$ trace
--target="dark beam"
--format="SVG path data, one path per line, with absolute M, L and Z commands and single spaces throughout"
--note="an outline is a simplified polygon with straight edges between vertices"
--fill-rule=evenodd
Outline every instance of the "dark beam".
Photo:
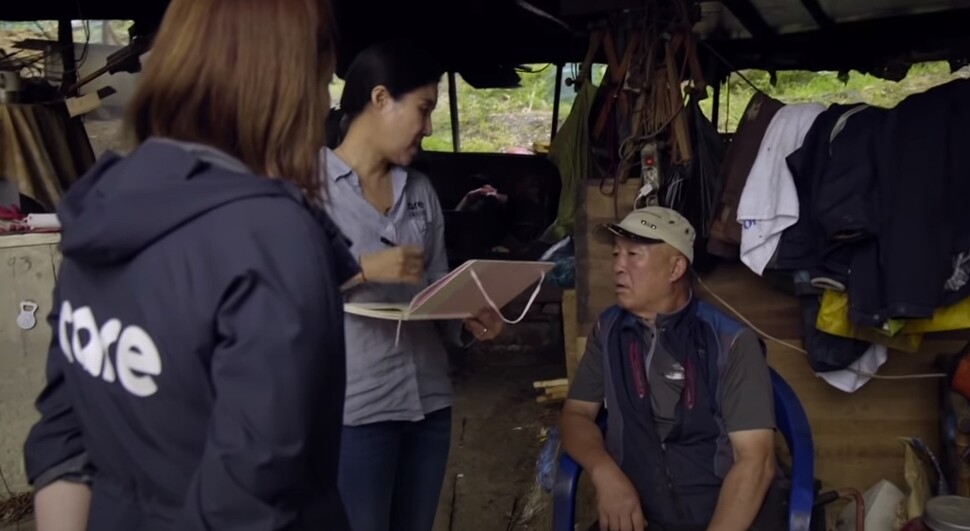
M 417 40 L 426 46 L 446 68 L 464 74 L 466 70 L 494 70 L 500 67 L 508 69 L 521 64 L 544 63 L 565 63 L 581 60 L 588 44 L 588 37 L 581 31 L 573 32 L 519 7 L 508 0 L 496 0 L 488 4 L 488 12 L 476 10 L 483 0 L 473 0 L 449 3 L 440 13 L 431 13 L 417 7 L 445 0 L 410 0 L 406 3 L 389 0 L 334 0 L 339 31 L 337 75 L 341 77 L 349 63 L 359 51 L 377 41 L 404 37 Z M 474 20 L 475 24 L 459 23 L 440 25 L 442 19 L 457 21 Z M 381 17 L 374 18 L 372 13 L 382 13 Z M 534 4 L 542 6 L 542 2 L 531 0 Z
M 775 34 L 774 30 L 765 20 L 759 11 L 750 0 L 721 0 L 721 2 L 745 27 L 752 35 L 755 39 L 764 40 L 772 38 Z
M 642 8 L 644 4 L 643 0 L 598 0 L 594 1 L 584 0 L 560 0 L 559 11 L 561 16 L 570 17 L 600 15 L 603 13 Z
M 712 108 L 712 121 L 715 129 L 719 130 L 719 123 L 720 115 L 719 117 L 720 104 L 721 90 L 723 83 L 719 81 L 712 83 L 714 84 Z
M 140 1 L 124 0 L 49 0 L 19 1 L 5 0 L 0 11 L 0 20 L 11 21 L 56 20 L 68 19 L 75 20 L 143 20 L 148 25 L 157 26 L 170 0 L 144 0 Z
M 456 154 L 461 151 L 460 142 L 460 124 L 456 74 L 452 71 L 448 71 L 448 77 L 449 103 L 451 130 L 452 136 L 453 150 Z
M 824 29 L 833 27 L 835 24 L 834 20 L 827 14 L 820 4 L 818 0 L 801 0 L 801 2 L 805 8 L 820 27 Z
M 757 39 L 727 40 L 711 40 L 704 43 L 738 70 L 749 68 L 776 70 L 844 71 L 853 69 L 872 72 L 888 65 L 902 61 L 917 62 L 958 58 L 970 58 L 970 39 L 966 39 L 966 29 L 970 24 L 970 9 L 959 9 L 941 12 L 885 18 L 839 24 L 831 28 L 791 34 L 778 35 L 769 47 Z M 700 51 L 710 54 L 703 46 Z
M 78 80 L 77 63 L 75 53 L 75 48 L 72 23 L 70 19 L 62 19 L 58 21 L 58 48 L 60 52 L 63 73 L 62 77 L 60 91 L 70 96 L 75 96 L 67 90 Z

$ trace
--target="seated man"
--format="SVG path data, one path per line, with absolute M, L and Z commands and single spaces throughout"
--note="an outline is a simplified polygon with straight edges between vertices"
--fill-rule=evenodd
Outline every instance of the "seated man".
M 604 226 L 599 234 L 613 244 L 613 271 L 618 305 L 605 311 L 592 331 L 562 412 L 560 430 L 564 449 L 588 472 L 597 491 L 599 524 L 592 529 L 616 531 L 649 531 L 786 530 L 786 497 L 773 486 L 775 475 L 773 387 L 760 338 L 710 305 L 693 297 L 689 275 L 695 232 L 688 221 L 672 209 L 653 206 L 634 211 L 620 223 Z M 595 421 L 602 405 L 609 409 L 605 441 Z

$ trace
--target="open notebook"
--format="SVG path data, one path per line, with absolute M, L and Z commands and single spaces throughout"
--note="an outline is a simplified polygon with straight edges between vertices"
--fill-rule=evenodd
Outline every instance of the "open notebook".
M 374 318 L 400 321 L 419 320 L 448 320 L 469 318 L 485 307 L 490 307 L 501 315 L 500 309 L 518 296 L 531 286 L 536 285 L 522 316 L 515 320 L 502 319 L 511 324 L 517 323 L 525 316 L 539 292 L 546 273 L 555 266 L 552 262 L 511 261 L 493 260 L 470 260 L 418 293 L 409 304 L 377 303 L 346 303 L 343 308 L 347 313 Z

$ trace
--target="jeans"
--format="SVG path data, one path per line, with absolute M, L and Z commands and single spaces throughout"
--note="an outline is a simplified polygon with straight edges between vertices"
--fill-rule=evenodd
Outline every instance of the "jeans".
M 393 421 L 343 427 L 338 477 L 338 485 L 353 531 L 432 531 L 447 463 L 451 436 L 451 407 L 428 414 L 423 421 Z

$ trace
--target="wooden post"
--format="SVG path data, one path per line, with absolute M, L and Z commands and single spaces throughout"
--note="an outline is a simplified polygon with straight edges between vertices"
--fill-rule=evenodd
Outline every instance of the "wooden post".
M 460 128 L 457 89 L 457 82 L 455 72 L 449 70 L 448 74 L 449 90 L 449 102 L 453 149 L 454 152 L 460 152 Z
M 575 288 L 568 290 L 564 290 L 562 294 L 562 318 L 565 359 L 568 380 L 572 381 L 577 366 L 582 353 L 577 351 L 577 330 L 578 324 L 577 317 L 576 294 Z

